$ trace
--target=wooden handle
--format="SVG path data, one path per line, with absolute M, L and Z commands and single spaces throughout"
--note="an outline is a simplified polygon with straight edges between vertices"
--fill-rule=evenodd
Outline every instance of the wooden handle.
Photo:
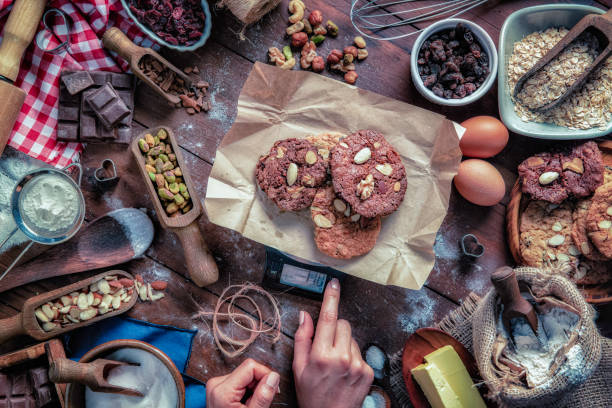
M 194 222 L 185 227 L 172 229 L 179 238 L 184 251 L 185 259 L 191 280 L 200 287 L 210 285 L 218 280 L 218 267 L 208 247 L 203 238 L 196 220 Z
M 22 316 L 22 312 L 15 315 L 1 320 L 0 321 L 0 345 L 12 338 L 26 333 L 23 327 Z
M 94 363 L 78 363 L 66 358 L 57 358 L 50 363 L 49 374 L 49 379 L 54 383 L 77 383 L 86 385 L 93 389 L 97 388 L 99 383 L 97 375 L 99 369 L 97 367 Z
M 36 32 L 46 4 L 47 0 L 16 0 L 7 22 L 4 28 L 2 42 L 0 45 L 0 74 L 13 81 L 17 78 L 22 57 L 26 49 L 32 41 Z
M 497 268 L 497 270 L 491 274 L 491 280 L 494 286 L 501 298 L 503 303 L 506 308 L 521 301 L 523 299 L 520 292 L 516 275 L 513 269 L 507 266 Z
M 113 27 L 108 29 L 103 36 L 102 42 L 104 47 L 118 54 L 132 65 L 132 57 L 144 54 L 145 49 L 136 45 L 121 31 L 117 27 Z

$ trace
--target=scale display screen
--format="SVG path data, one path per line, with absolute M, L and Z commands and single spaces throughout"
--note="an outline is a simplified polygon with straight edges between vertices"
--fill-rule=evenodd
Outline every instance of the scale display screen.
M 326 274 L 302 268 L 289 264 L 284 264 L 282 270 L 280 277 L 280 283 L 287 285 L 296 287 L 317 293 L 322 294 L 325 288 L 327 275 Z

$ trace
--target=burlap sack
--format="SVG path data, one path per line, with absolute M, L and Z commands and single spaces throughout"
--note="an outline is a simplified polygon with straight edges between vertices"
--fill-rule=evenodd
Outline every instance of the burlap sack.
M 602 343 L 594 321 L 594 310 L 586 302 L 574 284 L 559 274 L 534 268 L 515 268 L 518 281 L 525 283 L 536 297 L 552 296 L 564 302 L 578 311 L 579 320 L 576 326 L 576 343 L 582 351 L 581 362 L 576 369 L 558 369 L 544 384 L 531 388 L 516 382 L 507 374 L 495 369 L 492 359 L 497 332 L 497 324 L 500 312 L 496 290 L 491 290 L 478 305 L 472 317 L 472 338 L 474 355 L 482 377 L 490 391 L 488 396 L 502 406 L 515 407 L 537 406 L 542 408 L 549 407 L 569 406 L 574 407 L 578 405 L 568 404 L 568 400 L 574 398 L 578 387 L 593 375 L 600 362 L 602 354 Z M 600 389 L 591 394 L 590 387 L 583 396 L 589 407 L 598 406 L 593 404 L 593 397 L 600 392 L 610 393 L 609 389 Z

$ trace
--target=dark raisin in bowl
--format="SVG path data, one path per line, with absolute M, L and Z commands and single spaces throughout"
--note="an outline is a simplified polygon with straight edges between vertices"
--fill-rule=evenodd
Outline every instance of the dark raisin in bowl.
M 497 69 L 497 57 L 494 43 L 482 29 L 476 31 L 475 24 L 463 20 L 453 20 L 444 20 L 434 24 L 447 23 L 442 27 L 424 30 L 417 40 L 414 50 L 418 50 L 418 54 L 413 56 L 411 60 L 413 64 L 411 71 L 418 90 L 428 99 L 434 102 L 449 105 L 461 105 L 472 102 L 489 89 L 493 82 Z M 448 24 L 455 21 L 459 22 Z

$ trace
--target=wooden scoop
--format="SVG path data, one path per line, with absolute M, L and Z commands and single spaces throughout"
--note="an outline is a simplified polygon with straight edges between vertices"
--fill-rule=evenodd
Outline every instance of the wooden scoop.
M 31 42 L 36 32 L 46 4 L 47 0 L 16 0 L 11 11 L 3 32 L 3 38 L 0 47 L 0 155 L 3 152 L 22 106 L 25 100 L 26 94 L 23 90 L 13 85 L 18 75 L 21 59 L 26 49 Z
M 143 397 L 143 394 L 137 390 L 110 384 L 107 380 L 109 372 L 115 368 L 128 365 L 135 366 L 139 366 L 139 364 L 102 359 L 97 359 L 89 363 L 78 363 L 66 358 L 58 358 L 50 363 L 49 372 L 49 378 L 52 383 L 76 383 L 88 386 L 92 391 L 106 393 L 120 394 L 130 396 Z
M 85 271 L 104 268 L 123 263 L 140 256 L 147 250 L 153 241 L 154 227 L 149 217 L 142 211 L 132 208 L 124 208 L 107 213 L 84 226 L 71 240 L 53 247 L 37 257 L 14 268 L 10 275 L 0 281 L 0 293 L 18 286 L 43 279 Z
M 117 27 L 112 27 L 105 32 L 102 40 L 103 46 L 115 52 L 128 62 L 134 74 L 157 92 L 173 105 L 181 102 L 180 98 L 165 91 L 143 72 L 139 65 L 139 63 L 144 56 L 148 55 L 154 58 L 165 67 L 173 71 L 179 77 L 185 81 L 185 87 L 190 88 L 192 84 L 192 80 L 182 71 L 177 68 L 156 52 L 149 48 L 144 48 L 136 45 L 122 32 Z
M 562 52 L 566 47 L 582 34 L 588 30 L 596 35 L 600 43 L 600 53 L 594 61 L 585 71 L 582 75 L 578 77 L 562 96 L 557 99 L 535 109 L 538 111 L 545 111 L 557 106 L 585 82 L 591 72 L 601 65 L 612 53 L 612 9 L 602 15 L 594 14 L 590 14 L 582 18 L 569 32 L 566 36 L 562 39 L 549 51 L 526 73 L 518 80 L 514 89 L 513 94 L 514 98 L 520 100 L 518 95 L 522 89 L 525 82 Z
M 195 284 L 201 287 L 209 285 L 218 280 L 218 267 L 199 229 L 197 221 L 202 213 L 201 203 L 182 156 L 180 148 L 176 142 L 175 136 L 171 129 L 161 126 L 146 131 L 134 138 L 131 144 L 131 149 L 134 157 L 150 195 L 159 221 L 163 228 L 168 229 L 175 233 L 178 237 L 184 250 L 185 260 L 190 277 Z M 148 133 L 155 134 L 161 129 L 167 130 L 168 136 L 165 142 L 170 142 L 177 159 L 178 165 L 182 171 L 184 180 L 191 198 L 193 207 L 188 213 L 173 217 L 169 217 L 161 203 L 156 190 L 145 167 L 145 159 L 138 145 L 138 141 Z
M 23 335 L 28 335 L 33 338 L 40 341 L 55 337 L 61 334 L 128 311 L 137 301 L 137 295 L 133 294 L 131 300 L 127 303 L 122 302 L 119 308 L 102 315 L 98 315 L 91 319 L 77 323 L 73 323 L 48 331 L 44 331 L 35 315 L 35 310 L 48 302 L 57 301 L 61 297 L 88 287 L 93 283 L 98 281 L 109 275 L 117 275 L 121 278 L 134 279 L 131 275 L 123 271 L 117 270 L 111 270 L 95 276 L 55 290 L 35 296 L 27 300 L 24 304 L 21 312 L 11 317 L 0 320 L 0 344 L 16 336 Z
M 491 280 L 503 303 L 502 322 L 509 336 L 511 337 L 510 321 L 514 318 L 522 318 L 526 319 L 537 338 L 538 328 L 538 318 L 532 304 L 522 297 L 514 270 L 507 265 L 496 270 L 491 276 Z

